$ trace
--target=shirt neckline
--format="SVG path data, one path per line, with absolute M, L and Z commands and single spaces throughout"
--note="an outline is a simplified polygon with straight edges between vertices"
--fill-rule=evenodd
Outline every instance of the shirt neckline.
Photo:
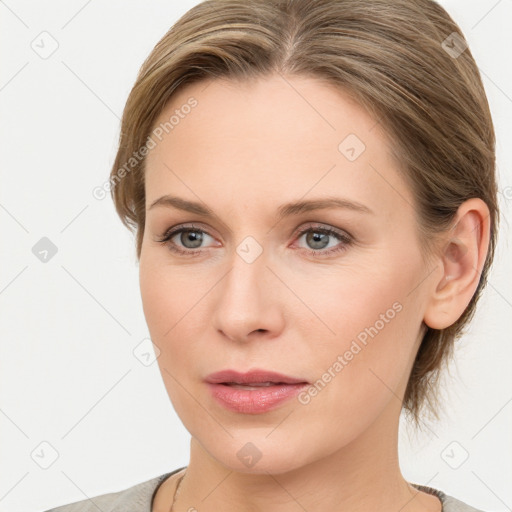
M 409 482 L 410 485 L 419 490 L 438 497 L 441 502 L 442 507 L 440 512 L 444 512 L 444 505 L 446 496 L 445 493 L 439 490 L 425 485 Z M 163 483 L 171 476 L 181 471 L 188 466 L 183 466 L 169 473 L 167 473 L 161 476 L 159 481 L 152 494 L 150 502 L 150 511 L 153 512 L 153 506 L 154 500 L 158 490 Z
M 409 484 L 419 490 L 435 496 L 438 497 L 441 502 L 442 505 L 441 512 L 444 512 L 445 508 L 444 508 L 446 497 L 445 493 L 439 490 L 425 485 L 409 482 Z

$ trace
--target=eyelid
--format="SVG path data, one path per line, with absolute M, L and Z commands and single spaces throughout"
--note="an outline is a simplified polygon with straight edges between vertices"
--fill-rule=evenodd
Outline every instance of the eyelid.
M 310 230 L 327 231 L 348 239 L 353 239 L 353 236 L 347 231 L 343 229 L 325 223 L 314 221 L 305 222 L 306 226 L 302 225 L 295 231 L 293 236 L 300 235 Z
M 174 232 L 178 232 L 181 230 L 201 231 L 213 238 L 219 238 L 210 233 L 215 230 L 209 226 L 203 224 L 199 222 L 191 222 L 189 223 L 179 223 L 168 228 L 164 232 L 159 238 L 165 238 L 170 234 Z
M 159 237 L 157 237 L 156 242 L 162 242 L 169 241 L 170 239 L 184 231 L 198 231 L 206 235 L 215 240 L 217 238 L 209 232 L 210 228 L 206 228 L 202 226 L 197 223 L 186 224 L 179 224 L 166 229 L 164 233 Z M 207 248 L 203 248 L 195 250 L 198 251 L 204 250 Z M 189 250 L 190 253 L 194 250 Z

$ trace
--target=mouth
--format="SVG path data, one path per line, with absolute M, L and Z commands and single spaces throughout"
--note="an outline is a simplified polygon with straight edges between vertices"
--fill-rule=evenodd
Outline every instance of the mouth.
M 254 370 L 243 374 L 230 369 L 210 374 L 205 380 L 212 395 L 220 405 L 234 412 L 248 414 L 257 414 L 267 412 L 277 407 L 297 394 L 310 383 L 302 379 L 263 370 Z
M 227 383 L 218 383 L 221 385 L 228 386 L 236 389 L 249 390 L 256 390 L 260 389 L 264 387 L 269 387 L 283 385 L 287 383 L 281 382 L 265 382 L 261 383 L 259 382 L 244 384 L 240 384 L 235 382 L 231 382 Z
M 248 387 L 266 387 L 274 385 L 293 384 L 302 384 L 309 383 L 304 379 L 290 376 L 268 370 L 259 369 L 255 369 L 244 373 L 229 369 L 213 373 L 208 376 L 205 381 L 212 384 L 236 385 Z

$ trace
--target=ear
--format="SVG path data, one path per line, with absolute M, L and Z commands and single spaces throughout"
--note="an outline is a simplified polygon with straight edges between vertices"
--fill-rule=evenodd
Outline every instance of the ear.
M 478 285 L 483 266 L 487 255 L 490 237 L 490 225 L 489 210 L 485 202 L 478 198 L 473 198 L 464 202 L 458 209 L 453 226 L 442 238 L 442 249 L 436 259 L 439 266 L 443 270 L 437 278 L 433 285 L 424 315 L 424 322 L 430 327 L 436 329 L 443 329 L 455 323 L 463 313 L 474 294 Z

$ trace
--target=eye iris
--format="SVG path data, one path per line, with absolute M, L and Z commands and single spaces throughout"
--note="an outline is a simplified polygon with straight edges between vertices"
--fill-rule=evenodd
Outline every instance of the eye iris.
M 327 246 L 328 244 L 328 238 L 330 235 L 324 233 L 316 232 L 309 232 L 306 236 L 308 244 L 312 242 L 313 244 L 313 248 L 316 249 L 321 249 Z M 319 246 L 315 244 L 320 243 L 320 246 Z M 322 242 L 322 236 L 324 240 Z
M 328 245 L 330 236 L 336 236 L 338 239 L 338 235 L 333 234 L 330 230 L 325 231 L 320 229 L 314 230 L 310 229 L 303 232 L 306 237 L 307 243 L 316 251 L 323 249 Z M 193 250 L 199 248 L 203 240 L 203 231 L 195 229 L 182 229 L 175 233 L 175 237 L 179 235 L 180 243 L 182 243 L 185 248 Z M 174 237 L 170 236 L 165 239 L 167 240 Z
M 186 247 L 192 249 L 196 248 L 200 246 L 203 238 L 201 232 L 197 231 L 186 230 L 182 232 L 180 238 L 180 242 Z M 192 241 L 192 247 L 186 244 Z

